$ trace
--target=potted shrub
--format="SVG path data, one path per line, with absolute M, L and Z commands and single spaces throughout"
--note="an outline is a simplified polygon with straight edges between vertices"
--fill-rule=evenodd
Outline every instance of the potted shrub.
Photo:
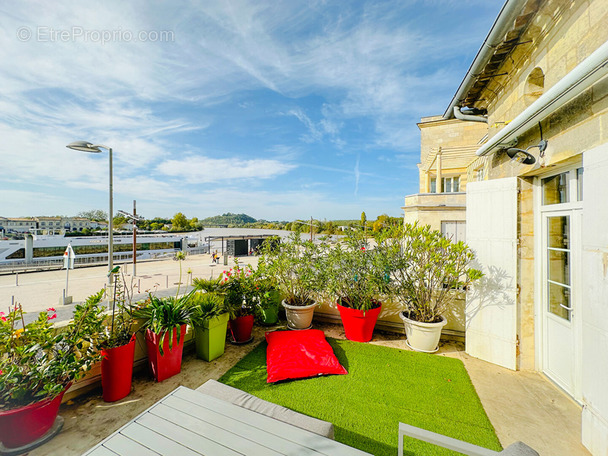
M 280 293 L 270 279 L 260 279 L 256 281 L 256 286 L 257 296 L 255 306 L 255 312 L 257 320 L 262 326 L 270 326 L 275 325 L 278 321 L 278 317 L 279 307 L 281 302 Z
M 136 337 L 133 328 L 134 320 L 131 308 L 132 286 L 130 290 L 126 285 L 123 273 L 122 280 L 119 274 L 120 266 L 116 266 L 111 273 L 115 274 L 111 316 L 106 323 L 106 329 L 102 333 L 98 343 L 101 350 L 101 376 L 104 401 L 109 402 L 117 401 L 127 396 L 131 391 Z
M 262 256 L 259 261 L 258 268 L 261 274 L 274 280 L 277 284 L 283 299 L 282 304 L 285 309 L 289 329 L 306 329 L 311 327 L 314 310 L 316 306 L 315 298 L 322 282 L 320 262 L 325 245 L 302 240 L 299 232 L 294 232 L 286 242 L 265 242 L 262 251 Z
M 224 309 L 224 297 L 214 292 L 198 292 L 193 295 L 190 303 L 191 311 L 191 319 L 195 337 L 196 352 L 198 357 L 207 361 L 211 361 L 224 354 L 228 319 L 229 315 Z
M 102 329 L 103 309 L 100 304 L 104 291 L 100 291 L 81 305 L 76 305 L 72 321 L 62 330 L 55 329 L 51 322 L 56 316 L 53 308 L 40 313 L 37 320 L 24 325 L 23 309 L 18 305 L 11 309 L 7 315 L 0 313 L 0 441 L 3 450 L 11 450 L 15 454 L 25 453 L 49 440 L 61 430 L 63 421 L 57 414 L 64 393 L 74 381 L 80 378 L 99 358 L 97 339 Z
M 386 291 L 388 276 L 383 263 L 384 259 L 379 250 L 371 248 L 363 232 L 350 231 L 344 240 L 328 251 L 323 261 L 326 287 L 332 299 L 336 301 L 347 339 L 362 342 L 370 341 L 373 336 L 373 331 L 382 307 L 379 296 Z
M 145 338 L 148 351 L 148 357 L 150 369 L 156 381 L 160 382 L 180 372 L 182 359 L 184 338 L 186 334 L 186 327 L 190 320 L 190 313 L 189 300 L 194 290 L 188 294 L 178 297 L 171 297 L 161 298 L 151 295 L 146 305 L 134 311 L 134 316 L 143 320 L 142 330 L 145 330 Z
M 408 346 L 417 351 L 430 352 L 437 351 L 442 328 L 447 322 L 443 314 L 456 296 L 465 291 L 472 282 L 482 277 L 481 271 L 468 267 L 474 256 L 470 248 L 462 242 L 453 243 L 439 232 L 427 226 L 420 226 L 416 223 L 402 226 L 393 238 L 383 243 L 382 247 L 385 257 L 389 260 L 392 277 L 389 287 L 392 296 L 402 304 L 404 310 L 399 314 L 404 323 Z
M 220 281 L 220 290 L 224 297 L 224 307 L 229 316 L 229 326 L 232 343 L 241 344 L 253 341 L 252 332 L 254 322 L 253 285 L 252 271 L 250 266 L 241 267 L 235 258 L 235 266 L 229 270 L 223 271 Z

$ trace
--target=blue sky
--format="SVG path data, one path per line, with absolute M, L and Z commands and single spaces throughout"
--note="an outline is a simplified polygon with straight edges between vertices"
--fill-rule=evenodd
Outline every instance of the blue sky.
M 383 213 L 400 216 L 404 196 L 418 190 L 419 132 L 416 124 L 422 116 L 443 114 L 503 3 L 485 0 L 313 1 L 153 1 L 155 2 L 7 1 L 0 6 L 0 166 L 1 216 L 75 214 L 84 210 L 108 208 L 107 154 L 86 154 L 66 149 L 65 145 L 79 139 L 114 147 L 114 209 L 130 210 L 136 198 L 139 212 L 146 217 L 170 216 L 179 211 L 201 218 L 226 212 L 240 212 L 270 220 L 359 218 L 362 210 L 371 218 Z

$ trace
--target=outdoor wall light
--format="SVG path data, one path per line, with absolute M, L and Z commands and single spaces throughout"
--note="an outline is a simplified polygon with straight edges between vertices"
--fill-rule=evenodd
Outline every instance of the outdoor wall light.
M 538 145 L 529 146 L 529 147 L 525 149 L 513 148 L 508 148 L 506 152 L 510 159 L 525 165 L 530 165 L 535 163 L 536 161 L 535 157 L 527 151 L 533 148 L 539 148 L 539 156 L 542 157 L 547 147 L 548 143 L 546 140 L 542 139 Z

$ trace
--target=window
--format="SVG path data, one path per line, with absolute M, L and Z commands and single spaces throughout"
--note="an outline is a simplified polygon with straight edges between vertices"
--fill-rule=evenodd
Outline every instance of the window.
M 442 178 L 442 193 L 448 193 L 459 192 L 459 176 L 454 176 L 452 177 L 446 177 Z M 436 178 L 431 178 L 430 185 L 430 193 L 437 193 Z
M 566 172 L 542 180 L 543 196 L 543 204 L 546 205 L 566 203 L 569 202 L 568 181 L 568 173 Z
M 465 242 L 466 238 L 466 221 L 441 221 L 441 231 L 443 236 L 448 239 L 455 243 L 460 241 Z
M 541 179 L 542 204 L 546 206 L 551 205 L 563 204 L 581 202 L 583 199 L 583 168 L 579 167 L 559 174 Z
M 475 170 L 475 177 L 476 181 L 484 181 L 485 179 L 485 167 L 481 167 Z

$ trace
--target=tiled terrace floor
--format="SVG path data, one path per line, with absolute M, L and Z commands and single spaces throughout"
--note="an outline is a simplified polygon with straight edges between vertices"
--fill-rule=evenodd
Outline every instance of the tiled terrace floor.
M 444 342 L 437 355 L 455 357 L 463 361 L 501 442 L 505 446 L 517 440 L 522 440 L 536 449 L 541 455 L 552 456 L 568 455 L 572 456 L 589 454 L 580 443 L 580 407 L 540 374 L 533 372 L 513 372 L 465 355 L 463 345 L 456 342 Z M 181 384 L 194 389 L 209 379 L 217 379 L 258 344 L 263 337 L 263 328 L 255 327 L 254 332 L 255 340 L 253 344 L 242 346 L 227 345 L 225 355 L 210 363 L 196 359 L 193 353 L 185 354 L 181 374 L 160 383 L 151 382 L 145 369 L 134 375 L 134 389 L 128 397 L 117 403 L 109 404 L 102 402 L 100 389 L 62 406 L 60 413 L 65 419 L 64 429 L 56 438 L 42 447 L 31 452 L 31 456 L 53 455 L 62 456 L 79 455 L 113 432 Z M 372 343 L 403 349 L 407 349 L 403 337 L 397 334 L 376 332 Z M 314 327 L 325 331 L 328 337 L 345 338 L 341 325 L 315 323 Z

